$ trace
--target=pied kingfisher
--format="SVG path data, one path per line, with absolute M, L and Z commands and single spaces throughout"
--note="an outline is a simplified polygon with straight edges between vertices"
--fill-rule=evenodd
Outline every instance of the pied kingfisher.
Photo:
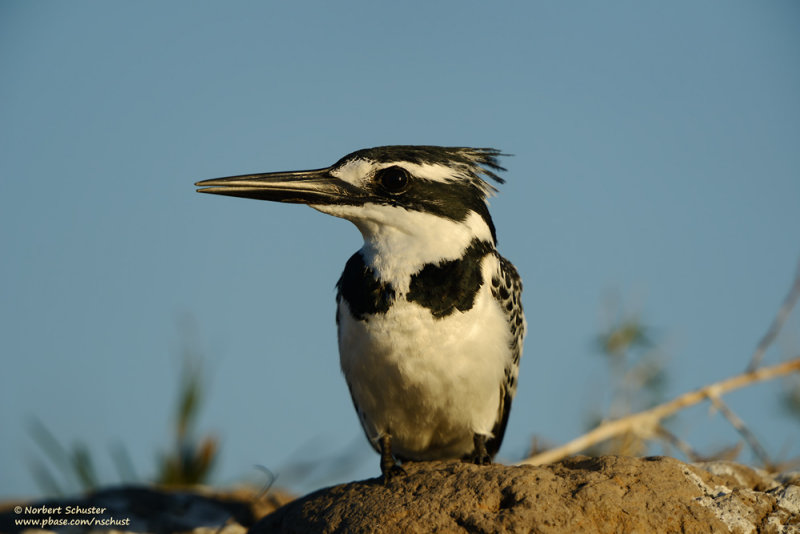
M 364 432 L 381 458 L 380 464 L 385 483 L 394 475 L 404 472 L 396 461 L 462 458 L 481 464 L 489 464 L 501 445 L 515 391 L 526 324 L 520 299 L 522 284 L 515 267 L 496 251 L 496 232 L 485 200 L 497 190 L 481 176 L 504 183 L 493 171 L 505 171 L 498 163 L 499 150 L 484 148 L 422 146 L 386 146 L 355 151 L 329 167 L 315 170 L 243 175 L 198 182 L 199 192 L 310 205 L 315 210 L 351 221 L 361 231 L 365 245 L 349 259 L 336 286 L 339 360 Z

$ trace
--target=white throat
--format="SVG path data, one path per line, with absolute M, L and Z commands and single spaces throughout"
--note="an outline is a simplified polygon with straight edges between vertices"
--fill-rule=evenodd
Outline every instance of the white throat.
M 355 224 L 362 234 L 364 241 L 361 251 L 366 263 L 373 268 L 381 279 L 396 284 L 394 288 L 403 291 L 407 286 L 409 277 L 420 270 L 426 264 L 459 258 L 474 239 L 493 243 L 491 232 L 483 217 L 472 211 L 464 221 L 459 222 L 432 214 L 386 205 L 369 203 L 361 206 L 310 206 L 319 211 L 349 220 Z

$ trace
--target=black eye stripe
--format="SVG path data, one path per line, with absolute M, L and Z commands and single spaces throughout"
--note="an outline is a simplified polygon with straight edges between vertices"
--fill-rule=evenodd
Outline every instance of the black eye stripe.
M 391 194 L 398 194 L 404 192 L 408 187 L 410 180 L 410 175 L 405 169 L 399 166 L 392 166 L 379 170 L 375 175 L 375 179 L 385 191 Z

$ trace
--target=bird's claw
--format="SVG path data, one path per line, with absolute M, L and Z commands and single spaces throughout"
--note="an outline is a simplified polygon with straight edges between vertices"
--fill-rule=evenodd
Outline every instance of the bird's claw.
M 407 472 L 400 466 L 396 464 L 382 470 L 383 474 L 383 485 L 387 487 L 389 483 L 393 478 L 401 476 L 406 476 Z
M 392 454 L 391 447 L 391 435 L 387 433 L 381 437 L 379 443 L 381 454 L 381 461 L 380 465 L 383 478 L 383 482 L 384 486 L 388 485 L 391 479 L 398 476 L 405 476 L 407 473 L 402 467 L 398 465 Z
M 476 433 L 473 437 L 474 445 L 474 452 L 467 459 L 472 463 L 479 465 L 490 465 L 492 462 L 492 456 L 487 452 L 486 443 L 486 436 L 481 434 Z
M 472 455 L 469 459 L 470 462 L 477 465 L 491 465 L 492 461 L 491 457 L 485 452 L 482 454 L 477 453 Z

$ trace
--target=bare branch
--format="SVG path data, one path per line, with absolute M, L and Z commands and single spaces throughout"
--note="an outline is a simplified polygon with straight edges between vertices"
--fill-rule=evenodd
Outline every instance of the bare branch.
M 756 437 L 749 429 L 741 418 L 737 415 L 716 395 L 712 395 L 710 399 L 715 408 L 728 420 L 745 440 L 762 463 L 765 469 L 771 470 L 774 465 L 769 458 L 768 454 Z
M 750 385 L 754 383 L 768 380 L 800 370 L 800 355 L 783 363 L 768 367 L 762 367 L 695 390 L 684 394 L 672 400 L 641 412 L 603 423 L 589 432 L 560 447 L 534 455 L 518 463 L 518 465 L 542 465 L 557 461 L 586 449 L 590 446 L 627 432 L 634 432 L 646 439 L 658 435 L 661 421 L 669 415 L 707 399 L 720 396 L 730 391 Z
M 798 264 L 793 283 L 770 327 L 759 342 L 748 366 L 747 371 L 753 371 L 759 366 L 768 348 L 775 339 L 783 326 L 800 295 L 800 261 Z
M 662 425 L 659 425 L 657 431 L 659 436 L 667 442 L 679 450 L 688 458 L 693 462 L 698 462 L 702 460 L 702 456 L 698 453 L 686 442 L 677 436 L 673 434 Z

